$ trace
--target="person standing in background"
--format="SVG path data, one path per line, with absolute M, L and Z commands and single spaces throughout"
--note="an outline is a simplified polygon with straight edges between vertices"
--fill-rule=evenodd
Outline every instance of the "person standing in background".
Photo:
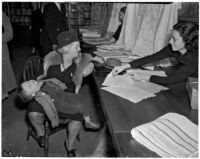
M 50 2 L 45 5 L 43 12 L 44 25 L 42 30 L 41 37 L 42 56 L 43 57 L 51 51 L 55 49 L 57 46 L 57 42 L 56 38 L 60 32 L 67 31 L 69 30 L 67 21 L 66 12 L 64 4 L 57 2 L 54 3 Z
M 6 99 L 4 98 L 8 97 L 8 93 L 17 87 L 17 84 L 15 76 L 13 70 L 10 60 L 9 52 L 8 48 L 7 43 L 8 42 L 13 38 L 13 30 L 9 19 L 4 12 L 3 14 L 2 12 L 2 99 Z
M 39 7 L 39 3 L 33 2 L 31 3 L 33 10 L 31 18 L 31 24 L 30 28 L 31 32 L 31 45 L 32 49 L 31 54 L 33 54 L 33 55 L 37 53 L 38 54 L 39 52 L 39 55 L 41 50 L 40 43 L 40 32 L 42 31 L 42 27 L 44 22 L 43 23 L 43 19 L 41 11 Z

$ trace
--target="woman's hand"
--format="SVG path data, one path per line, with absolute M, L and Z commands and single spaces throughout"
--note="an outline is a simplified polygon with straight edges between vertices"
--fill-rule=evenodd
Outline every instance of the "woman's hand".
M 51 121 L 51 126 L 54 128 L 58 126 L 59 124 L 59 119 L 55 118 L 54 117 Z
M 127 65 L 119 66 L 115 66 L 111 73 L 112 73 L 112 76 L 116 76 L 117 75 L 126 69 L 130 68 L 131 67 L 130 64 L 125 64 Z
M 136 73 L 132 75 L 132 79 L 134 80 L 141 81 L 149 81 L 151 76 L 152 75 L 148 75 L 139 73 Z
M 94 64 L 91 62 L 84 68 L 83 73 L 84 78 L 85 77 L 92 73 L 94 69 Z
M 37 81 L 38 81 L 44 78 L 46 76 L 43 74 L 37 77 Z

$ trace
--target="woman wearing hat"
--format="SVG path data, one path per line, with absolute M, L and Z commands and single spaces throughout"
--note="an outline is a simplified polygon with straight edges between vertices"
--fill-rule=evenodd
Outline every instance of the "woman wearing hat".
M 66 31 L 59 34 L 57 38 L 58 46 L 55 51 L 50 52 L 44 59 L 44 73 L 43 78 L 48 79 L 56 78 L 60 81 L 65 84 L 64 88 L 66 88 L 65 91 L 70 93 L 69 103 L 76 103 L 81 100 L 81 106 L 87 106 L 87 101 L 82 95 L 78 93 L 81 86 L 83 77 L 84 77 L 91 73 L 93 69 L 93 64 L 89 62 L 92 60 L 89 56 L 80 54 L 80 43 L 77 34 L 74 32 L 68 32 Z M 42 122 L 44 121 L 43 117 L 44 111 L 39 103 L 34 101 L 29 104 L 28 111 L 28 115 L 30 120 L 32 124 L 36 129 L 38 136 L 44 136 L 44 131 Z M 81 126 L 82 119 L 79 119 L 79 114 L 76 119 L 73 118 L 70 123 L 68 129 L 69 132 L 68 137 L 65 142 L 65 146 L 67 153 L 69 157 L 75 157 L 76 155 L 74 147 L 74 142 L 79 133 Z M 95 129 L 99 129 L 99 124 L 92 122 L 89 113 L 85 119 L 84 117 L 85 126 L 86 128 Z M 84 109 L 84 114 L 88 114 L 87 109 Z M 76 98 L 76 101 L 72 100 Z M 74 95 L 71 93 L 76 93 Z

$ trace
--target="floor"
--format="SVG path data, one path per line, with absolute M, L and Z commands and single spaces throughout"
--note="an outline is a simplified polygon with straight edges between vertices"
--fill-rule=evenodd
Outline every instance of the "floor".
M 26 138 L 27 132 L 26 105 L 17 100 L 17 95 L 16 91 L 10 93 L 9 98 L 2 102 L 2 152 L 4 152 L 3 156 L 10 156 L 14 157 L 18 156 L 27 157 L 39 157 L 44 156 L 43 149 L 39 147 L 35 140 L 31 137 L 27 142 Z M 100 131 L 94 132 L 86 131 L 83 129 L 81 129 L 80 136 L 80 142 L 76 141 L 75 146 L 77 149 L 77 156 L 82 157 L 115 157 L 112 141 L 107 131 L 101 132 L 101 136 L 99 141 L 95 140 L 99 137 Z M 28 46 L 18 44 L 13 46 L 13 58 L 12 63 L 18 85 L 21 81 L 22 72 L 25 62 L 30 56 L 31 48 Z M 65 130 L 63 130 L 50 137 L 49 146 L 49 157 L 66 157 L 67 155 L 64 146 Z M 101 114 L 101 109 L 94 100 L 95 98 L 91 95 L 95 93 L 91 91 L 91 86 L 86 82 L 81 89 L 80 93 L 82 93 L 87 98 L 89 102 L 88 109 L 95 115 L 95 119 L 101 123 L 103 120 L 103 116 L 99 114 Z

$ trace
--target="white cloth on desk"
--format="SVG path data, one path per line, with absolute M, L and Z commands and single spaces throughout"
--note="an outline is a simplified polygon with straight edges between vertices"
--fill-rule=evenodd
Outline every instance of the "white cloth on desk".
M 132 129 L 131 132 L 132 137 L 137 141 L 148 148 L 149 149 L 155 152 L 162 157 L 198 157 L 198 126 L 191 122 L 190 120 L 183 116 L 176 113 L 168 113 L 151 122 L 137 127 Z

